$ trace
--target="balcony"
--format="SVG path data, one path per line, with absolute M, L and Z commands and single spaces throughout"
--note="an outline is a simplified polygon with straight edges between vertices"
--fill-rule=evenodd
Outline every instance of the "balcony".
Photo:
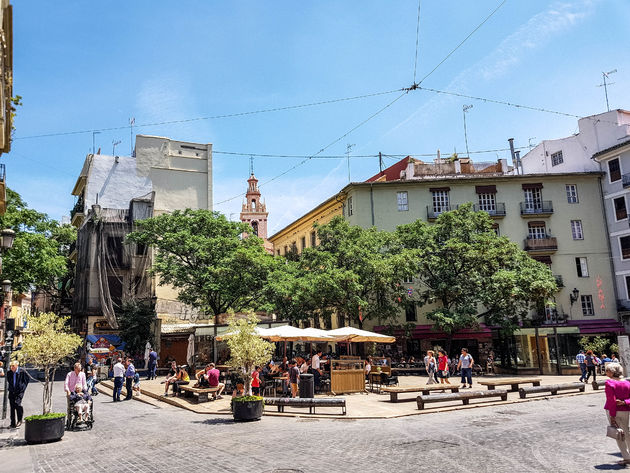
M 622 176 L 622 182 L 623 188 L 625 188 L 630 187 L 630 174 L 625 174 L 623 175 Z
M 498 202 L 494 204 L 494 209 L 489 208 L 492 206 L 488 205 L 481 206 L 478 204 L 474 204 L 472 209 L 476 212 L 479 211 L 483 211 L 487 213 L 490 217 L 495 218 L 503 218 L 506 214 L 506 208 L 505 203 L 500 203 Z
M 449 205 L 444 205 L 440 207 L 439 206 L 439 210 L 437 210 L 432 206 L 427 206 L 427 216 L 428 220 L 434 220 L 438 218 L 440 214 L 451 210 L 451 206 Z
M 552 201 L 526 202 L 520 202 L 520 209 L 522 217 L 537 217 L 554 214 Z
M 558 288 L 565 288 L 562 275 L 554 275 L 555 281 L 556 279 L 556 284 Z
M 84 202 L 83 198 L 79 198 L 70 213 L 71 219 L 71 224 L 76 227 L 78 227 L 82 224 L 84 217 Z
M 524 240 L 524 250 L 537 255 L 551 254 L 557 251 L 558 247 L 556 237 L 548 236 L 544 238 L 531 238 L 529 237 Z

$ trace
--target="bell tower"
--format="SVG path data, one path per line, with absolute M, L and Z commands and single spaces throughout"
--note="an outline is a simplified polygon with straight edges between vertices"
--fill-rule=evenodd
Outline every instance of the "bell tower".
M 252 227 L 252 233 L 258 237 L 263 239 L 265 243 L 265 248 L 272 253 L 272 246 L 267 240 L 267 225 L 268 213 L 266 210 L 266 205 L 261 198 L 261 194 L 258 187 L 258 181 L 252 171 L 248 181 L 248 186 L 240 217 L 241 222 L 246 223 Z

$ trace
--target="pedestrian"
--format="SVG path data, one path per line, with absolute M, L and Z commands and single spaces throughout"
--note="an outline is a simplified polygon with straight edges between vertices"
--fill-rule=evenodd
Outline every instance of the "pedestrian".
M 322 351 L 318 349 L 315 355 L 312 356 L 311 361 L 311 366 L 312 372 L 314 376 L 314 387 L 315 391 L 319 392 L 320 383 L 321 375 L 322 375 L 321 364 L 320 358 L 322 354 Z
M 596 382 L 596 358 L 594 355 L 592 350 L 588 350 L 585 357 L 584 361 L 586 366 L 587 373 L 584 382 L 587 383 L 591 375 L 593 375 L 593 381 Z
M 8 384 L 8 395 L 10 406 L 10 428 L 18 428 L 22 423 L 23 414 L 22 399 L 29 382 L 29 378 L 27 374 L 24 370 L 19 368 L 19 362 L 15 360 L 10 362 L 10 368 L 6 375 Z
M 117 402 L 121 401 L 120 397 L 125 375 L 125 367 L 122 363 L 122 358 L 118 357 L 113 367 L 114 386 L 113 395 L 113 401 Z
M 134 375 L 133 382 L 133 392 L 136 396 L 140 396 L 141 394 L 140 380 L 140 376 L 138 372 L 136 371 Z
M 586 355 L 584 354 L 584 350 L 580 350 L 578 354 L 576 356 L 576 362 L 578 365 L 581 371 L 581 376 L 579 379 L 580 382 L 586 382 L 587 372 L 586 364 L 585 361 Z
M 2 361 L 0 361 L 0 377 L 4 377 L 5 375 L 3 367 L 4 365 Z
M 610 379 L 606 380 L 605 387 L 606 399 L 604 409 L 607 410 L 607 415 L 610 425 L 615 428 L 623 430 L 623 434 L 616 438 L 617 444 L 622 456 L 623 460 L 616 462 L 620 465 L 630 464 L 630 431 L 629 426 L 630 404 L 630 384 L 625 380 L 620 379 L 623 374 L 622 366 L 618 363 L 611 362 L 606 367 L 606 376 Z
M 87 384 L 85 373 L 82 370 L 82 365 L 78 362 L 74 364 L 74 369 L 68 373 L 65 379 L 64 385 L 64 389 L 68 397 L 71 393 L 75 392 L 75 388 L 77 384 L 81 384 L 83 393 L 88 391 Z
M 432 350 L 428 350 L 426 356 L 424 357 L 425 369 L 428 375 L 428 380 L 426 384 L 433 384 L 436 382 L 434 376 L 436 369 L 436 362 L 434 357 L 434 353 Z
M 255 366 L 255 368 L 251 375 L 252 379 L 251 384 L 252 390 L 252 394 L 255 395 L 259 396 L 260 394 L 260 377 L 261 367 L 259 366 Z
M 461 370 L 461 378 L 462 388 L 466 388 L 466 380 L 468 383 L 468 388 L 472 388 L 472 369 L 474 362 L 473 358 L 468 352 L 467 348 L 462 348 L 457 368 Z
M 441 349 L 438 352 L 438 375 L 440 379 L 440 384 L 451 384 L 449 380 L 449 360 L 445 351 Z
M 131 400 L 133 396 L 133 385 L 134 379 L 136 372 L 135 367 L 132 362 L 132 357 L 127 357 L 125 364 L 126 368 L 125 373 L 125 379 L 126 395 L 125 400 Z
M 151 349 L 150 354 L 149 352 L 148 371 L 147 380 L 151 380 L 156 378 L 157 360 L 158 356 L 154 349 Z
M 296 365 L 297 364 L 295 359 L 292 359 L 289 363 L 289 381 L 291 389 L 291 397 L 294 398 L 298 397 L 298 386 L 300 374 L 299 369 Z

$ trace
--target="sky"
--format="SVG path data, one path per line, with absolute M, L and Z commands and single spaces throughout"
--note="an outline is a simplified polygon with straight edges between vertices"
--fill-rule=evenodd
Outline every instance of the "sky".
M 441 2 L 421 0 L 376 1 L 209 1 L 116 0 L 104 2 L 31 0 L 14 2 L 14 94 L 22 96 L 11 152 L 1 157 L 7 168 L 7 185 L 20 193 L 30 206 L 58 219 L 68 214 L 76 199 L 70 194 L 93 142 L 105 154 L 111 154 L 113 142 L 120 141 L 114 154 L 129 155 L 132 144 L 131 133 L 165 136 L 177 140 L 213 144 L 213 208 L 236 220 L 249 173 L 250 155 L 287 155 L 303 157 L 254 157 L 253 167 L 269 212 L 270 235 L 339 191 L 349 180 L 347 149 L 350 144 L 350 181 L 363 181 L 379 171 L 378 152 L 382 152 L 387 167 L 408 154 L 430 162 L 434 158 L 422 154 L 465 152 L 463 105 L 474 105 L 465 113 L 469 151 L 502 150 L 471 155 L 476 162 L 508 158 L 508 137 L 523 149 L 544 139 L 560 138 L 577 132 L 577 118 L 419 90 L 400 92 L 418 82 L 422 87 L 519 104 L 583 117 L 607 111 L 601 74 L 615 69 L 608 92 L 610 107 L 630 109 L 630 59 L 625 32 L 630 21 L 630 3 L 626 0 L 588 0 L 556 1 L 486 0 Z M 354 99 L 261 113 L 246 113 L 358 97 Z M 137 125 L 130 131 L 129 120 L 133 117 Z

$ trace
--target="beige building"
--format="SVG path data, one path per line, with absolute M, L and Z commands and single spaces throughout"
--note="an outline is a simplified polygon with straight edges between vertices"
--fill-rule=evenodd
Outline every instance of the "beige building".
M 10 152 L 11 146 L 11 137 L 13 126 L 13 113 L 14 109 L 12 101 L 13 93 L 13 41 L 12 6 L 9 0 L 0 0 L 0 117 L 0 155 Z M 0 215 L 4 215 L 6 208 L 6 170 L 3 162 L 0 166 Z

